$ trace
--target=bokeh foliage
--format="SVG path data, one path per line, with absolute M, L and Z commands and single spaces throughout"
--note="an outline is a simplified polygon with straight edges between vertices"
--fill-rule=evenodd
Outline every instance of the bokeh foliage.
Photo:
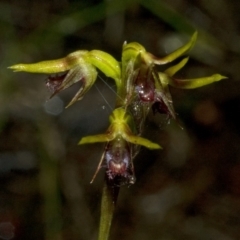
M 70 99 L 73 89 L 46 103 L 49 94 L 45 91 L 44 77 L 24 74 L 12 74 L 6 67 L 19 62 L 34 62 L 46 59 L 55 59 L 78 49 L 101 49 L 112 53 L 119 60 L 123 40 L 140 42 L 150 51 L 163 56 L 180 46 L 195 29 L 199 32 L 198 42 L 191 54 L 191 59 L 187 67 L 178 74 L 182 77 L 210 75 L 216 71 L 229 76 L 229 80 L 199 90 L 187 91 L 171 89 L 175 106 L 184 127 L 184 131 L 172 123 L 167 125 L 162 118 L 149 118 L 145 134 L 152 137 L 163 146 L 164 150 L 158 153 L 141 150 L 141 156 L 135 160 L 137 182 L 133 187 L 124 189 L 120 195 L 119 206 L 114 221 L 112 239 L 205 239 L 209 237 L 216 239 L 239 239 L 239 168 L 239 119 L 238 115 L 240 90 L 239 85 L 239 3 L 235 1 L 201 1 L 197 3 L 190 1 L 64 1 L 56 1 L 6 1 L 0 1 L 1 52 L 0 93 L 0 163 L 1 169 L 0 222 L 11 222 L 15 227 L 16 239 L 95 239 L 97 232 L 102 182 L 100 175 L 92 185 L 88 185 L 97 165 L 103 146 L 86 146 L 80 149 L 76 144 L 81 136 L 106 129 L 109 112 L 107 105 L 97 91 L 93 89 L 86 98 L 73 107 L 63 111 L 63 107 Z M 113 107 L 115 97 L 102 82 L 98 80 L 98 88 Z M 56 207 L 51 212 L 45 210 L 52 205 Z

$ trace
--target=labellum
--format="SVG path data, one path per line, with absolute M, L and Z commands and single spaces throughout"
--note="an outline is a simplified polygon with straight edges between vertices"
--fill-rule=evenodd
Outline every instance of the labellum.
M 65 73 L 61 75 L 49 76 L 46 80 L 46 86 L 52 94 L 50 98 L 58 92 L 60 87 L 62 84 L 63 80 L 64 80 L 67 73 Z
M 150 103 L 154 102 L 155 96 L 155 87 L 154 80 L 152 74 L 152 69 L 151 67 L 147 67 L 147 69 L 141 68 L 135 82 L 135 89 L 138 94 L 139 98 L 142 102 L 150 102 Z M 144 70 L 144 71 L 141 70 L 145 69 Z
M 135 90 L 137 94 L 138 98 L 137 101 L 138 101 L 142 104 L 148 104 L 148 109 L 152 107 L 153 112 L 155 113 L 166 114 L 174 119 L 176 119 L 176 114 L 173 106 L 172 101 L 171 95 L 169 91 L 168 85 L 164 85 L 162 81 L 161 76 L 155 72 L 154 67 L 151 65 L 141 64 L 141 67 L 139 73 L 136 78 L 134 84 L 135 82 Z
M 107 171 L 106 171 L 109 182 L 113 184 L 118 186 L 127 184 L 127 185 L 135 183 L 135 179 L 133 165 L 132 160 L 131 147 L 129 143 L 124 140 L 121 136 L 118 137 L 106 145 L 105 156 L 105 160 L 107 168 Z

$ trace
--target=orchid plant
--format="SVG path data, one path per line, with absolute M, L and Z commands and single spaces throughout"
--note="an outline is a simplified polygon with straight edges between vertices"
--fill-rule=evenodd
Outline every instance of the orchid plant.
M 34 73 L 55 74 L 61 73 L 61 75 L 52 76 L 48 78 L 46 85 L 52 92 L 52 96 L 78 82 L 82 83 L 81 87 L 67 106 L 67 108 L 77 101 L 82 99 L 95 82 L 98 75 L 98 69 L 108 77 L 114 79 L 117 89 L 116 98 L 116 105 L 109 118 L 110 125 L 104 134 L 83 137 L 79 143 L 80 145 L 101 142 L 106 142 L 105 147 L 96 171 L 91 182 L 92 183 L 96 175 L 101 168 L 105 166 L 106 180 L 102 200 L 102 206 L 99 239 L 108 239 L 112 216 L 119 189 L 123 185 L 129 185 L 134 184 L 135 180 L 134 167 L 133 160 L 139 151 L 140 145 L 153 150 L 162 148 L 160 145 L 142 137 L 146 118 L 150 110 L 156 113 L 166 114 L 170 118 L 176 119 L 176 114 L 174 109 L 171 95 L 169 89 L 169 85 L 173 87 L 184 89 L 191 89 L 200 87 L 227 78 L 219 74 L 215 74 L 211 76 L 207 77 L 188 79 L 180 79 L 173 77 L 187 62 L 189 58 L 184 58 L 178 63 L 168 68 L 162 72 L 157 71 L 156 65 L 163 65 L 172 62 L 183 55 L 192 48 L 196 41 L 197 37 L 197 32 L 195 32 L 189 42 L 170 54 L 162 58 L 159 58 L 150 53 L 140 44 L 136 42 L 128 43 L 125 42 L 123 45 L 121 62 L 117 61 L 114 57 L 107 53 L 99 50 L 80 50 L 72 53 L 61 59 L 46 61 L 30 64 L 17 64 L 9 67 L 16 72 L 21 71 Z

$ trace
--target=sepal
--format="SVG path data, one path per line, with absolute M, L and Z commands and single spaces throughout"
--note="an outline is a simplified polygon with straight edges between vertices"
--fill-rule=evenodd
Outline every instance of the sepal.
M 18 64 L 8 67 L 11 69 L 15 72 L 19 72 L 21 71 L 25 72 L 38 73 L 42 73 L 51 74 L 63 72 L 67 71 L 72 68 L 78 64 L 81 64 L 83 60 L 86 56 L 88 52 L 89 51 L 83 50 L 79 51 L 77 51 L 72 53 L 68 55 L 64 58 L 59 58 L 61 59 L 43 61 L 35 63 L 27 64 Z
M 80 144 L 92 143 L 99 142 L 109 142 L 115 140 L 113 139 L 121 138 L 125 140 L 130 143 L 138 145 L 144 146 L 150 149 L 159 149 L 162 147 L 161 146 L 146 139 L 135 135 L 131 129 L 128 123 L 132 120 L 130 115 L 126 113 L 126 111 L 122 108 L 116 108 L 110 116 L 110 125 L 108 129 L 105 134 L 96 135 L 83 137 L 79 143 Z

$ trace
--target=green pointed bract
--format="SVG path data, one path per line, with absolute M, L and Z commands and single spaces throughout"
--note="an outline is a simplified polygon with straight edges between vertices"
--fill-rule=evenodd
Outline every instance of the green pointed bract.
M 219 74 L 214 74 L 214 75 L 207 77 L 191 79 L 179 79 L 169 78 L 169 84 L 174 87 L 184 89 L 192 89 L 201 87 L 212 83 L 215 82 L 219 81 L 223 79 L 224 79 L 228 78 Z

